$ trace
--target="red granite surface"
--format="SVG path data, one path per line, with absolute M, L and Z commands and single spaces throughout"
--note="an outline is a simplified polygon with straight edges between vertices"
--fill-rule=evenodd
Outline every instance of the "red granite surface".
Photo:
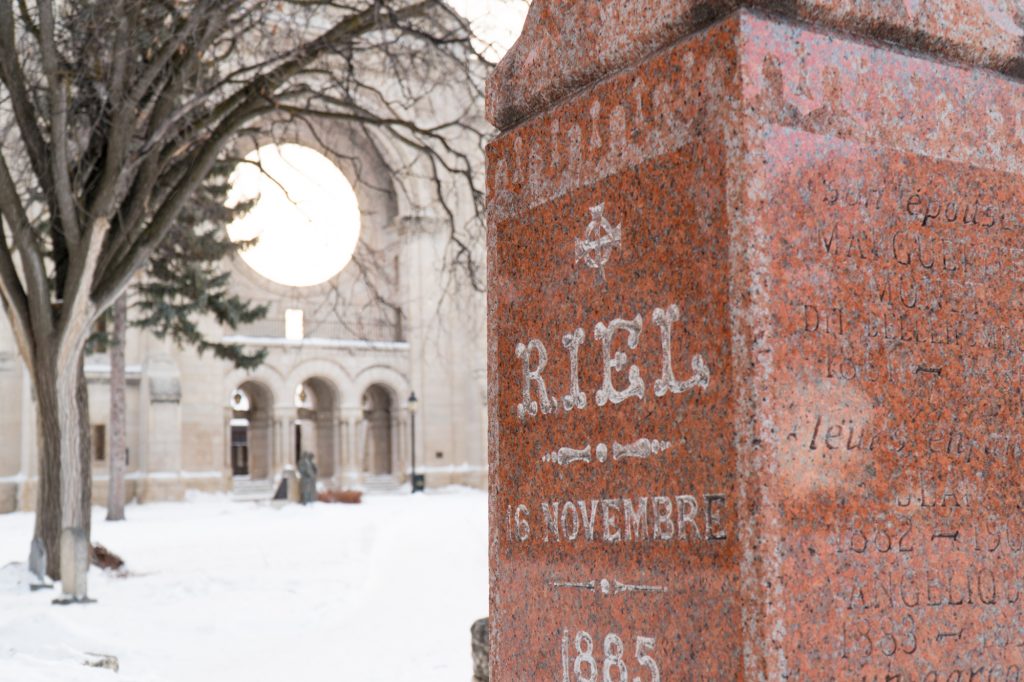
M 962 62 L 1020 75 L 1024 29 L 1024 8 L 1015 0 L 606 0 L 599 1 L 533 0 L 521 37 L 495 71 L 489 83 L 487 113 L 492 123 L 502 129 L 545 107 L 583 85 L 626 66 L 743 6 L 761 9 L 863 37 L 875 39 Z
M 488 149 L 492 680 L 515 680 L 1019 680 L 1024 664 L 1021 561 L 1024 550 L 1021 357 L 1024 244 L 1021 234 L 1024 87 L 1005 77 L 915 57 L 742 11 L 566 99 L 498 138 Z M 545 414 L 531 374 L 539 365 L 538 344 L 548 356 L 541 375 L 556 406 Z M 668 345 L 676 390 L 664 390 L 664 327 L 678 306 Z M 605 382 L 605 338 L 608 342 L 611 389 L 631 394 L 598 404 Z M 572 347 L 578 347 L 578 382 L 587 406 L 572 401 Z M 524 382 L 531 394 L 520 417 Z

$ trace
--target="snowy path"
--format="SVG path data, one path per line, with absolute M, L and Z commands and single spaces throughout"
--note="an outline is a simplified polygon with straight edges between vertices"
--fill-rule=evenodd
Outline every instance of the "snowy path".
M 134 576 L 121 580 L 94 569 L 90 573 L 90 594 L 99 601 L 89 606 L 56 607 L 49 604 L 55 591 L 28 592 L 24 563 L 31 534 L 31 514 L 0 515 L 0 682 L 71 682 L 101 680 L 112 682 L 257 682 L 301 679 L 364 682 L 467 682 L 471 676 L 469 625 L 487 610 L 486 495 L 477 491 L 450 489 L 415 497 L 408 495 L 370 496 L 361 505 L 323 504 L 277 508 L 207 496 L 189 503 L 130 506 L 126 524 L 105 523 L 102 510 L 95 510 L 93 538 L 125 558 Z M 81 666 L 82 652 L 111 653 L 120 659 L 119 675 Z

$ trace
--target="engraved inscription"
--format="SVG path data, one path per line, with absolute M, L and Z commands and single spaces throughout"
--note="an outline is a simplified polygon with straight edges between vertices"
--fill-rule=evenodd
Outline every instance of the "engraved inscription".
M 542 461 L 556 464 L 560 466 L 566 466 L 576 462 L 589 463 L 593 461 L 604 464 L 608 459 L 608 446 L 604 443 L 598 443 L 593 450 L 595 454 L 593 460 L 591 454 L 591 446 L 587 445 L 581 449 L 563 447 L 542 456 Z M 611 461 L 616 462 L 625 458 L 646 459 L 653 455 L 668 451 L 673 444 L 669 441 L 654 439 L 642 438 L 627 444 L 612 443 L 612 454 Z
M 712 543 L 726 540 L 729 536 L 725 511 L 728 498 L 723 494 L 682 494 L 633 497 L 542 501 L 537 509 L 524 502 L 508 509 L 508 535 L 521 543 L 538 539 L 545 543 L 567 543 L 594 542 L 607 544 L 665 542 Z
M 628 373 L 628 386 L 621 390 L 614 387 L 612 373 L 620 371 L 628 364 L 625 352 L 612 350 L 613 338 L 618 331 L 627 332 L 627 344 L 630 349 L 636 349 L 642 328 L 642 318 L 638 315 L 632 320 L 615 319 L 606 325 L 600 322 L 595 326 L 594 337 L 601 342 L 603 358 L 603 385 L 595 394 L 595 402 L 599 407 L 609 403 L 618 404 L 631 397 L 643 398 L 645 384 L 636 365 L 630 365 Z
M 568 355 L 569 363 L 568 391 L 560 401 L 550 397 L 547 383 L 543 375 L 548 363 L 548 351 L 542 340 L 534 339 L 516 345 L 515 353 L 521 364 L 522 398 L 514 409 L 520 420 L 555 413 L 561 408 L 566 412 L 585 409 L 590 403 L 580 384 L 579 352 L 586 339 L 582 327 L 561 336 L 561 344 Z M 601 370 L 602 384 L 594 392 L 594 404 L 599 407 L 620 404 L 630 399 L 645 400 L 646 383 L 639 366 L 630 362 L 624 347 L 629 350 L 637 350 L 643 331 L 643 316 L 637 315 L 630 319 L 614 319 L 608 322 L 596 322 L 592 335 L 600 343 L 602 362 Z M 679 307 L 674 304 L 664 308 L 654 308 L 650 317 L 661 332 L 661 376 L 654 383 L 654 393 L 657 398 L 699 390 L 707 390 L 711 379 L 711 370 L 703 355 L 697 353 L 690 358 L 691 376 L 681 381 L 676 379 L 671 344 L 673 324 L 679 320 Z M 625 370 L 625 381 L 619 375 Z
M 657 638 L 638 635 L 635 640 L 635 649 L 632 659 L 628 658 L 623 638 L 618 633 L 610 633 L 605 636 L 603 644 L 603 658 L 595 649 L 594 638 L 588 631 L 580 630 L 571 639 L 574 651 L 570 651 L 570 629 L 562 629 L 560 638 L 561 682 L 627 682 L 631 679 L 635 682 L 661 682 L 661 671 L 654 657 Z M 632 671 L 644 674 L 646 678 L 638 676 L 630 678 Z
M 673 324 L 680 320 L 680 311 L 678 305 L 672 304 L 666 309 L 656 308 L 652 314 L 652 321 L 661 329 L 662 361 L 662 375 L 654 384 L 654 395 L 660 397 L 670 393 L 683 393 L 699 387 L 706 390 L 710 374 L 702 356 L 697 355 L 692 358 L 691 365 L 693 372 L 691 378 L 684 381 L 677 381 L 674 374 L 671 352 L 671 331 Z
M 582 328 L 578 328 L 572 332 L 563 336 L 563 346 L 568 352 L 570 360 L 570 389 L 563 399 L 563 406 L 566 411 L 574 409 L 584 409 L 587 405 L 587 396 L 580 390 L 579 381 L 579 349 L 586 337 Z
M 796 395 L 780 438 L 795 463 L 787 474 L 822 517 L 799 522 L 782 571 L 811 579 L 809 589 L 795 589 L 787 609 L 805 610 L 819 594 L 818 606 L 832 615 L 819 631 L 801 642 L 842 665 L 828 671 L 831 679 L 889 682 L 1020 679 L 1024 629 L 1019 620 L 1024 574 L 1019 567 L 1024 548 L 1024 497 L 1016 483 L 1024 458 L 1019 424 L 1024 412 L 1020 389 L 1024 372 L 1024 330 L 1020 290 L 1024 274 L 1020 213 L 989 183 L 942 175 L 931 183 L 917 175 L 879 179 L 883 172 L 853 165 L 842 180 L 831 174 L 811 180 L 801 198 L 811 210 L 797 219 L 809 221 L 798 237 L 778 239 L 777 258 L 804 257 L 808 269 L 785 279 L 788 292 L 779 296 L 780 348 L 774 367 L 786 366 L 784 379 L 808 387 L 809 396 Z M 827 574 L 827 587 L 816 591 L 812 579 Z M 800 566 L 805 552 L 810 559 L 807 570 Z
M 621 224 L 614 227 L 604 214 L 604 203 L 590 209 L 592 218 L 586 229 L 584 239 L 576 239 L 575 248 L 576 263 L 582 260 L 588 267 L 597 270 L 597 284 L 605 283 L 604 267 L 609 260 L 613 251 L 621 245 Z
M 665 586 L 624 583 L 617 579 L 611 580 L 603 578 L 599 580 L 592 580 L 584 582 L 550 581 L 550 586 L 554 588 L 561 588 L 580 589 L 599 593 L 605 596 L 620 595 L 626 593 L 666 593 L 669 589 Z
M 516 355 L 522 360 L 523 394 L 523 400 L 517 407 L 517 413 L 520 419 L 538 414 L 538 405 L 542 414 L 549 414 L 557 403 L 549 399 L 545 382 L 541 374 L 547 363 L 547 351 L 541 342 L 537 340 L 532 340 L 527 344 L 518 344 L 516 348 Z M 535 382 L 540 402 L 532 400 L 531 386 Z M 536 365 L 531 368 L 530 357 L 536 355 Z

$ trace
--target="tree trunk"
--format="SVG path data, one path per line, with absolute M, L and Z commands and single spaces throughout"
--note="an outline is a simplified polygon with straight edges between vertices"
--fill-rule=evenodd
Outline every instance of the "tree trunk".
M 83 467 L 82 456 L 83 430 L 87 429 L 87 418 L 84 424 L 79 411 L 83 400 L 79 391 L 83 386 L 82 353 L 65 349 L 58 357 L 56 377 L 57 395 L 57 415 L 60 440 L 61 462 L 60 492 L 62 529 L 85 527 L 85 514 L 82 506 L 85 473 L 89 466 Z
M 42 541 L 47 554 L 47 575 L 54 580 L 60 580 L 60 538 L 62 529 L 67 527 L 63 500 L 72 499 L 70 519 L 90 537 L 91 481 L 91 455 L 88 410 L 88 398 L 84 370 L 84 354 L 79 354 L 76 366 L 70 370 L 73 380 L 58 381 L 58 370 L 54 362 L 38 362 L 35 368 L 34 384 L 37 400 L 37 426 L 39 434 L 39 477 L 34 536 Z M 66 440 L 62 438 L 64 420 L 76 432 L 74 438 L 76 454 L 74 464 L 76 480 L 71 482 L 61 479 L 69 458 L 62 460 L 61 452 Z M 61 390 L 69 391 L 63 399 L 60 395 Z M 71 488 L 62 492 L 62 486 Z
M 81 464 L 81 504 L 83 523 L 83 528 L 86 538 L 91 542 L 92 477 L 92 435 L 89 414 L 88 389 L 84 366 L 85 355 L 83 350 L 78 369 L 78 389 L 76 395 L 76 400 L 78 409 L 80 433 L 80 444 L 79 449 Z
M 113 336 L 110 348 L 110 362 L 111 366 L 110 381 L 110 438 L 109 461 L 110 466 L 107 521 L 124 521 L 126 452 L 126 391 L 125 358 L 127 295 L 122 293 L 113 306 Z
M 60 580 L 60 547 L 61 515 L 60 492 L 61 463 L 60 452 L 60 429 L 57 417 L 57 407 L 55 369 L 52 364 L 40 360 L 35 369 L 34 384 L 37 398 L 37 420 L 39 453 L 38 487 L 34 533 L 34 537 L 41 540 L 46 551 L 48 576 L 55 581 Z

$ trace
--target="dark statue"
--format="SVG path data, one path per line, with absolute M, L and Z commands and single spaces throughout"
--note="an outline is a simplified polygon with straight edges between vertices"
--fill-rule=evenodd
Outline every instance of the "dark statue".
M 301 454 L 298 466 L 300 477 L 300 500 L 303 505 L 308 504 L 316 500 L 316 491 L 317 467 L 315 463 L 313 453 L 306 451 Z

